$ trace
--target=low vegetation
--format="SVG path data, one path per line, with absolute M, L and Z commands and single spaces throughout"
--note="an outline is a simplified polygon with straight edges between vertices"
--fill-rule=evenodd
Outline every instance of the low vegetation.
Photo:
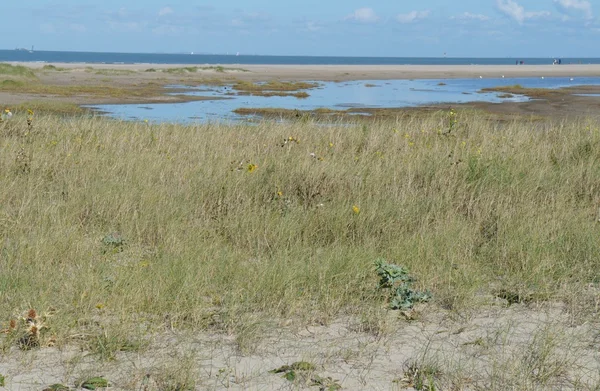
M 248 72 L 246 69 L 230 67 L 218 66 L 202 66 L 204 67 L 196 66 L 190 66 L 188 67 L 170 67 L 157 70 L 158 69 L 152 68 L 146 69 L 146 72 L 156 72 L 158 71 L 171 74 L 176 74 L 180 75 L 192 73 L 196 73 L 200 71 L 212 71 L 220 73 L 231 72 Z
M 499 97 L 513 97 L 511 95 L 524 95 L 529 97 L 538 99 L 549 98 L 553 98 L 571 94 L 571 92 L 567 89 L 559 89 L 537 88 L 525 88 L 517 84 L 518 85 L 484 88 L 480 92 L 493 92 L 504 93 Z
M 50 64 L 49 64 L 42 66 L 42 71 L 66 71 L 67 69 L 63 67 L 58 67 L 54 65 Z
M 319 83 L 313 82 L 283 82 L 274 80 L 262 83 L 257 83 L 246 81 L 239 81 L 232 85 L 234 89 L 240 91 L 254 92 L 281 91 L 287 92 L 311 89 L 319 87 Z
M 27 111 L 24 107 L 13 107 L 0 124 L 1 165 L 0 222 L 0 352 L 14 348 L 31 349 L 76 341 L 100 358 L 110 360 L 119 352 L 135 352 L 145 347 L 145 336 L 168 328 L 219 331 L 238 335 L 241 350 L 261 335 L 248 325 L 275 319 L 292 319 L 301 324 L 325 324 L 342 316 L 364 317 L 386 307 L 408 309 L 418 302 L 458 311 L 498 300 L 507 303 L 563 302 L 584 311 L 598 285 L 600 204 L 600 123 L 584 120 L 565 122 L 493 122 L 469 112 L 445 111 L 360 125 L 347 122 L 325 126 L 307 117 L 281 124 L 267 121 L 251 125 L 206 124 L 190 126 L 116 121 L 87 115 L 67 117 Z M 413 384 L 435 384 L 437 372 L 410 369 Z M 338 384 L 332 379 L 312 376 L 311 381 Z
M 5 76 L 9 76 L 27 78 L 32 79 L 36 78 L 35 74 L 31 68 L 25 66 L 19 65 L 13 65 L 4 63 L 0 63 L 0 75 Z

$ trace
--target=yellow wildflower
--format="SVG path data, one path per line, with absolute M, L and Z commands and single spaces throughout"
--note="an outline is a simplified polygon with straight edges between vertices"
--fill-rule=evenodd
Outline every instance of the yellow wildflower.
M 353 213 L 357 215 L 360 213 L 360 209 L 357 205 L 353 205 L 352 208 Z
M 247 171 L 251 173 L 255 171 L 258 167 L 257 165 L 253 164 L 249 164 L 247 167 Z
M 105 304 L 101 303 L 97 303 L 95 307 L 100 310 L 104 308 L 105 306 Z

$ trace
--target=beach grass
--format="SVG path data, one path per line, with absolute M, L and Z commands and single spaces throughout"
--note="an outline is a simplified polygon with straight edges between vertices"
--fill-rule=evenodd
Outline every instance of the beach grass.
M 27 78 L 31 79 L 36 78 L 34 71 L 30 68 L 22 65 L 13 65 L 4 63 L 0 63 L 0 75 L 5 76 L 9 76 Z
M 240 91 L 254 92 L 275 91 L 284 92 L 304 90 L 312 89 L 318 87 L 320 83 L 312 82 L 289 82 L 274 80 L 273 80 L 262 83 L 257 83 L 246 81 L 239 81 L 233 84 L 233 89 Z
M 220 73 L 233 72 L 248 72 L 246 69 L 233 67 L 215 66 L 192 66 L 188 67 L 170 67 L 159 70 L 165 73 L 182 75 L 192 73 L 196 73 L 200 71 L 212 71 Z M 150 68 L 145 70 L 145 72 L 154 72 L 159 71 L 154 68 Z
M 40 69 L 43 71 L 55 71 L 60 72 L 67 71 L 67 68 L 62 67 L 58 67 L 54 65 L 50 64 L 46 64 Z
M 42 97 L 46 97 L 47 104 L 48 109 L 57 103 L 47 98 L 49 96 L 71 99 L 75 102 L 81 99 L 87 100 L 102 99 L 125 102 L 130 101 L 136 101 L 145 102 L 152 101 L 156 102 L 163 101 L 190 101 L 207 99 L 201 96 L 189 96 L 176 93 L 184 91 L 183 90 L 174 88 L 169 90 L 170 96 L 165 94 L 165 89 L 166 81 L 141 83 L 137 84 L 116 86 L 105 84 L 112 82 L 112 79 L 106 79 L 100 80 L 103 84 L 80 84 L 74 85 L 52 84 L 47 84 L 37 81 L 31 81 L 20 79 L 15 80 L 7 79 L 0 82 L 0 87 L 4 92 L 18 94 L 27 94 L 36 96 L 36 101 L 41 101 Z
M 167 328 L 221 331 L 254 338 L 247 325 L 289 318 L 300 324 L 326 324 L 341 316 L 362 317 L 388 305 L 379 288 L 374 262 L 378 259 L 406 267 L 416 279 L 415 289 L 430 291 L 433 305 L 457 311 L 482 305 L 495 297 L 514 302 L 586 303 L 590 287 L 598 283 L 600 243 L 597 239 L 600 216 L 600 124 L 590 121 L 493 123 L 470 113 L 438 111 L 427 116 L 379 121 L 366 125 L 342 123 L 325 126 L 308 118 L 282 123 L 266 121 L 251 125 L 220 124 L 184 125 L 118 121 L 97 117 L 30 114 L 22 106 L 0 125 L 1 164 L 0 213 L 0 330 L 31 308 L 50 313 L 46 337 L 64 344 L 76 340 L 108 357 L 116 351 L 143 349 L 141 336 Z

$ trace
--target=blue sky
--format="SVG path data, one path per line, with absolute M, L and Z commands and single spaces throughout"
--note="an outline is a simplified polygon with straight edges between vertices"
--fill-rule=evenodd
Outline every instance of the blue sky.
M 467 57 L 600 57 L 600 0 L 422 0 L 418 1 L 398 0 L 278 0 L 207 0 L 203 1 L 163 0 L 95 1 L 69 0 L 37 1 L 10 2 L 1 9 L 2 21 L 0 32 L 4 39 L 1 48 L 9 49 L 34 45 L 40 50 L 104 51 L 129 52 L 177 52 L 294 55 L 406 56 L 450 56 Z

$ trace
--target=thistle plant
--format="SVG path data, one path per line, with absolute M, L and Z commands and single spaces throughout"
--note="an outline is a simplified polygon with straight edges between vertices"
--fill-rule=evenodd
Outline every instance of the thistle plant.
M 426 302 L 430 300 L 431 294 L 427 291 L 423 292 L 412 289 L 412 283 L 416 280 L 408 274 L 408 270 L 404 267 L 393 264 L 389 264 L 383 259 L 378 259 L 375 263 L 377 273 L 380 279 L 379 284 L 379 289 L 389 290 L 389 305 L 392 310 L 410 310 L 417 302 Z

